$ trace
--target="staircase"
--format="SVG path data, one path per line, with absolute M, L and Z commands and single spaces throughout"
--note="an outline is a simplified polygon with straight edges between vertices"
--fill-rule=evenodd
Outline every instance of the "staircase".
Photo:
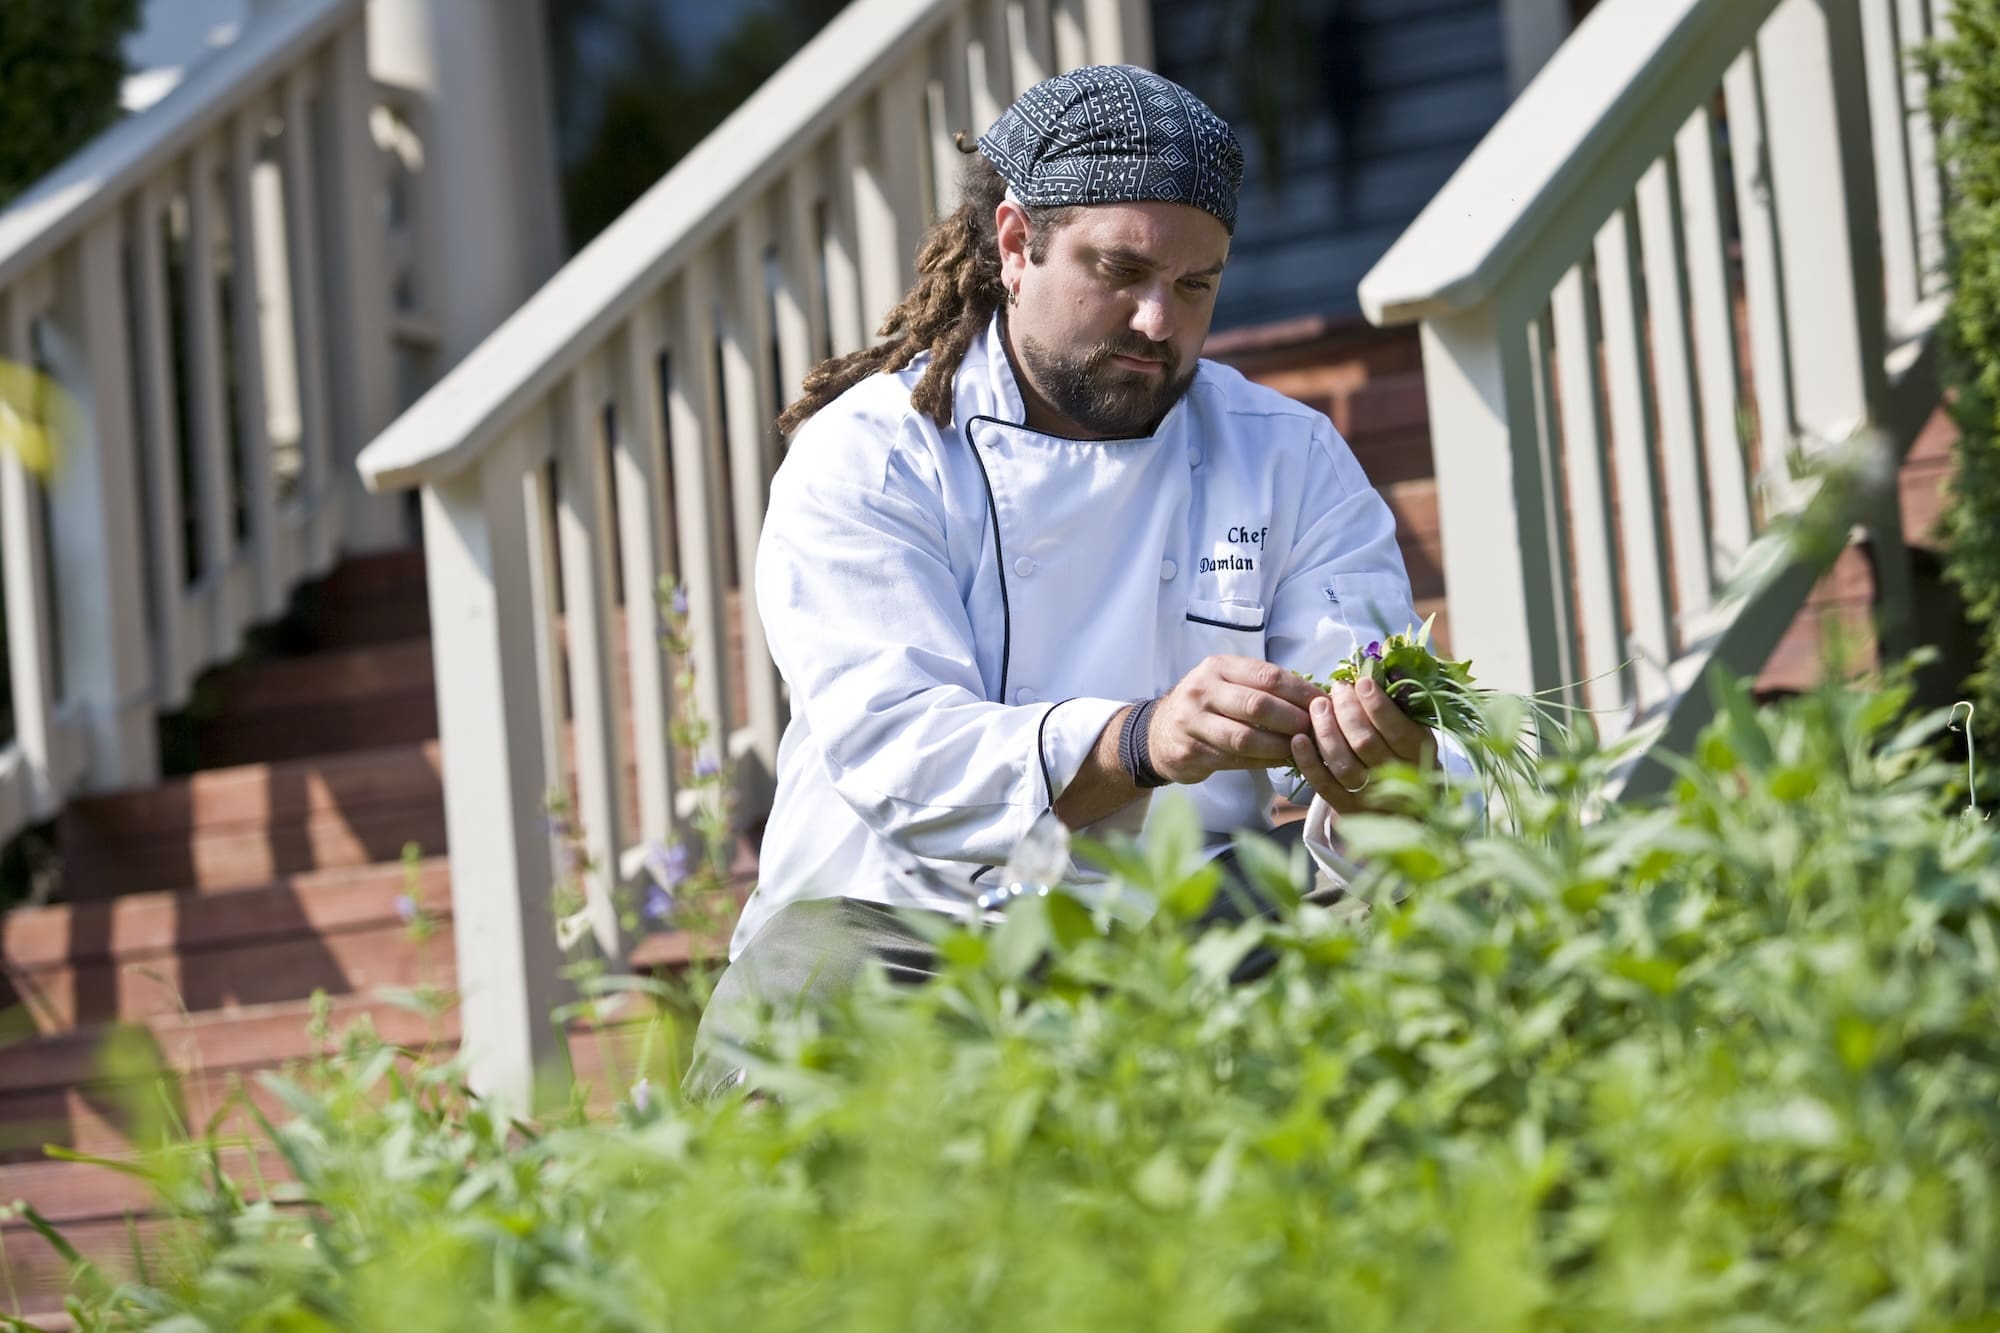
M 73 800 L 56 823 L 63 867 L 61 901 L 0 916 L 0 1002 L 15 1026 L 0 1057 L 0 1199 L 30 1202 L 88 1255 L 113 1262 L 127 1248 L 127 1216 L 148 1214 L 145 1186 L 97 1165 L 46 1160 L 44 1144 L 92 1155 L 124 1156 L 159 1123 L 165 1089 L 145 1072 L 154 1061 L 181 1076 L 175 1116 L 198 1132 L 240 1080 L 254 1105 L 278 1111 L 250 1074 L 311 1055 L 311 995 L 326 991 L 336 1027 L 366 1016 L 387 1039 L 416 1046 L 456 1041 L 455 1016 L 431 1020 L 378 997 L 380 988 L 450 987 L 454 974 L 443 809 L 420 549 L 350 559 L 300 598 L 310 609 L 305 652 L 222 668 L 198 684 L 196 735 L 209 766 L 138 791 Z M 22 1221 L 0 1222 L 10 1281 L 0 1309 L 31 1314 L 60 1309 L 66 1266 Z M 418 904 L 437 928 L 421 941 L 409 923 Z M 280 1163 L 263 1161 L 264 1178 L 283 1177 Z

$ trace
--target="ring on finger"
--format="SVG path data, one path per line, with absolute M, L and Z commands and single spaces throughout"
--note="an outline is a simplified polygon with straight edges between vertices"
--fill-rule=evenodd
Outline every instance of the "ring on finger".
M 1343 782 L 1339 782 L 1339 778 L 1336 774 L 1336 780 L 1344 791 L 1351 795 L 1357 795 L 1368 787 L 1372 779 L 1372 769 L 1364 774 L 1363 782 L 1358 787 L 1349 787 Z

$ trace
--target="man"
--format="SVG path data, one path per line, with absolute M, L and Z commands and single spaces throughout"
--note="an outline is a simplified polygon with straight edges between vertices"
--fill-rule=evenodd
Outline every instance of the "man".
M 1230 128 L 1185 88 L 1133 66 L 1079 68 L 1029 89 L 980 140 L 962 183 L 961 206 L 923 239 L 917 285 L 885 321 L 881 345 L 818 366 L 780 425 L 794 440 L 774 483 L 756 571 L 758 603 L 793 702 L 759 872 L 704 1028 L 689 1091 L 704 1095 L 739 1074 L 728 1055 L 752 1011 L 844 985 L 869 958 L 904 980 L 928 974 L 929 953 L 892 908 L 967 914 L 1035 820 L 1049 810 L 1071 828 L 1141 824 L 1153 788 L 1181 784 L 1214 834 L 1272 827 L 1273 769 L 1296 763 L 1314 794 L 1304 836 L 1324 857 L 1336 815 L 1361 808 L 1372 769 L 1391 761 L 1431 763 L 1434 739 L 1371 684 L 1323 695 L 1293 672 L 1325 673 L 1355 646 L 1414 619 L 1391 515 L 1326 417 L 1200 357 L 1234 229 L 1243 158 Z

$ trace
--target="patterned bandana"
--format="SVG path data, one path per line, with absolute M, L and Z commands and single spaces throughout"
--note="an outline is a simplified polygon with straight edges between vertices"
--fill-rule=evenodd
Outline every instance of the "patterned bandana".
M 1191 92 L 1158 75 L 1132 65 L 1082 67 L 1046 80 L 1023 93 L 976 143 L 1025 205 L 1043 207 L 1150 201 L 1188 204 L 1212 213 L 1233 235 L 1244 162 L 1240 146 L 1229 126 Z

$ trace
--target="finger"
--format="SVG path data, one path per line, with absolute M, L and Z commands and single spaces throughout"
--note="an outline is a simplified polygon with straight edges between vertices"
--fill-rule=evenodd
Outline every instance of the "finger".
M 1358 686 L 1337 684 L 1330 694 L 1335 718 L 1343 738 L 1359 762 L 1371 770 L 1394 761 L 1397 757 L 1389 742 L 1379 732 L 1360 699 Z
M 1306 733 L 1293 738 L 1291 748 L 1292 758 L 1301 775 L 1313 791 L 1337 812 L 1344 814 L 1356 813 L 1360 807 L 1359 793 L 1348 793 L 1326 766 L 1312 737 Z
M 1328 696 L 1316 701 L 1311 710 L 1313 736 L 1323 763 L 1345 793 L 1356 796 L 1368 785 L 1370 778 L 1369 768 L 1353 751 L 1337 717 L 1333 699 Z
M 1406 762 L 1423 765 L 1434 751 L 1434 741 L 1429 730 L 1414 720 L 1379 682 L 1371 678 L 1363 678 L 1356 689 L 1358 702 L 1377 734 L 1385 741 L 1395 757 Z
M 1202 714 L 1191 722 L 1188 729 L 1193 739 L 1212 753 L 1219 767 L 1232 768 L 1268 767 L 1285 762 L 1291 755 L 1290 736 L 1273 733 L 1242 721 L 1217 714 Z
M 1273 663 L 1252 658 L 1226 657 L 1214 659 L 1223 678 L 1283 701 L 1303 713 L 1321 692 L 1318 687 L 1295 672 Z

